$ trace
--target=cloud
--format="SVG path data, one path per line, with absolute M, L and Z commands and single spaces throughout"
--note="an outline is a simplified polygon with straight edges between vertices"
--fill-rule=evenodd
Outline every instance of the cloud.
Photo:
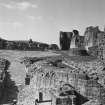
M 29 16 L 27 17 L 31 20 L 36 20 L 36 17 L 34 16 Z
M 23 24 L 19 22 L 13 22 L 13 27 L 15 28 L 19 28 L 23 26 Z
M 8 4 L 4 3 L 0 4 L 2 6 L 9 9 L 14 9 L 25 10 L 31 8 L 38 8 L 38 5 L 33 3 L 24 1 L 25 2 L 12 2 Z
M 33 4 L 29 2 L 19 2 L 21 3 L 17 3 L 15 7 L 19 9 L 25 10 L 26 9 L 31 8 L 35 8 L 39 7 L 35 4 Z
M 23 23 L 19 21 L 0 21 L 0 28 L 2 26 L 3 27 L 7 27 L 7 25 L 10 29 L 10 27 L 14 28 L 18 29 L 16 28 L 20 28 L 24 27 L 24 23 Z
M 27 17 L 31 20 L 42 20 L 44 18 L 41 16 L 29 16 Z
M 42 16 L 38 16 L 37 19 L 38 20 L 42 20 L 44 18 Z
M 6 8 L 10 9 L 15 8 L 10 4 L 2 4 L 0 5 Z

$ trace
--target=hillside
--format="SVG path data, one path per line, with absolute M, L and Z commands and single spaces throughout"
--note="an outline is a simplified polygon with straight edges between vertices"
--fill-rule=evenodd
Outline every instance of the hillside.
M 58 50 L 59 49 L 58 45 L 54 44 L 49 44 L 41 42 L 33 41 L 32 39 L 26 40 L 12 40 L 14 41 L 10 40 L 7 40 L 0 38 L 0 49 L 12 50 L 16 50 L 31 51 L 42 51 L 48 49 L 57 49 Z

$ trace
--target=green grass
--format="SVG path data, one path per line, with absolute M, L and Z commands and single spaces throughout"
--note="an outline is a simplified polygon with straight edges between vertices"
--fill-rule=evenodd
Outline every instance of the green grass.
M 24 82 L 25 74 L 26 76 L 25 69 L 25 65 L 20 63 L 22 57 L 42 57 L 49 56 L 53 56 L 58 55 L 54 53 L 50 51 L 51 52 L 45 51 L 23 51 L 9 50 L 0 50 L 0 58 L 3 58 L 8 59 L 11 63 L 11 64 L 8 71 L 10 72 L 11 78 L 18 84 L 22 84 L 20 83 Z
M 82 56 L 73 54 L 72 51 L 68 50 L 70 51 L 55 51 L 55 53 L 60 54 L 65 58 L 68 60 L 74 61 L 77 62 L 90 62 L 95 60 L 98 59 L 94 56 L 88 55 L 90 56 Z
M 24 82 L 25 74 L 25 65 L 24 65 L 20 63 L 21 59 L 19 58 L 28 57 L 44 57 L 49 56 L 61 55 L 67 59 L 68 60 L 72 60 L 76 62 L 78 62 L 91 61 L 97 59 L 91 56 L 73 56 L 73 54 L 69 51 L 52 51 L 54 52 L 50 51 L 24 51 L 8 50 L 0 50 L 0 58 L 3 58 L 8 59 L 11 63 L 10 67 L 8 71 L 9 71 L 12 77 L 11 78 L 18 83 L 20 83 Z M 57 57 L 59 58 L 61 56 Z

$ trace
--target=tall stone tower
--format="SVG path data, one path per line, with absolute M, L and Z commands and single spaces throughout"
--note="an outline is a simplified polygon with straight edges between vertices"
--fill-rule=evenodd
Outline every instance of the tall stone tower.
M 98 37 L 97 43 L 98 41 L 98 58 L 103 59 L 101 60 L 105 59 L 105 32 L 104 31 L 100 31 L 98 34 L 97 38 Z
M 84 37 L 85 35 L 85 47 L 91 55 L 94 55 L 98 57 L 98 58 L 102 60 L 105 59 L 105 28 L 104 31 L 100 31 L 97 25 L 97 27 L 90 26 L 92 27 L 87 27 L 85 33 Z
M 89 46 L 90 47 L 97 46 L 97 35 L 99 32 L 100 31 L 98 26 L 95 27 L 91 26 L 89 27 L 87 27 L 85 33 L 84 32 L 85 40 L 84 38 L 85 42 L 85 46 L 88 51 Z
M 104 33 L 105 31 L 105 24 L 104 26 Z
M 60 31 L 60 36 L 59 41 L 60 39 L 60 44 L 61 50 L 69 50 L 70 46 L 73 33 L 71 32 L 64 32 Z

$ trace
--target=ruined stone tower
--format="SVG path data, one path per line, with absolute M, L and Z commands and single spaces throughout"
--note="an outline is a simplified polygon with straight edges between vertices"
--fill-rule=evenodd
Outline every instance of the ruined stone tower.
M 60 37 L 59 41 L 60 39 L 60 44 L 61 50 L 69 50 L 71 42 L 72 36 L 73 35 L 72 32 L 64 32 L 60 31 Z
M 105 32 L 104 31 L 100 31 L 97 25 L 96 27 L 91 26 L 89 27 L 87 27 L 84 35 L 85 37 L 85 47 L 91 55 L 96 56 L 100 59 L 102 60 L 105 59 Z
M 88 51 L 89 46 L 90 47 L 97 46 L 97 34 L 99 33 L 99 29 L 97 25 L 96 27 L 91 26 L 89 27 L 87 27 L 85 33 L 84 32 L 85 40 L 84 38 L 85 42 L 85 46 Z

